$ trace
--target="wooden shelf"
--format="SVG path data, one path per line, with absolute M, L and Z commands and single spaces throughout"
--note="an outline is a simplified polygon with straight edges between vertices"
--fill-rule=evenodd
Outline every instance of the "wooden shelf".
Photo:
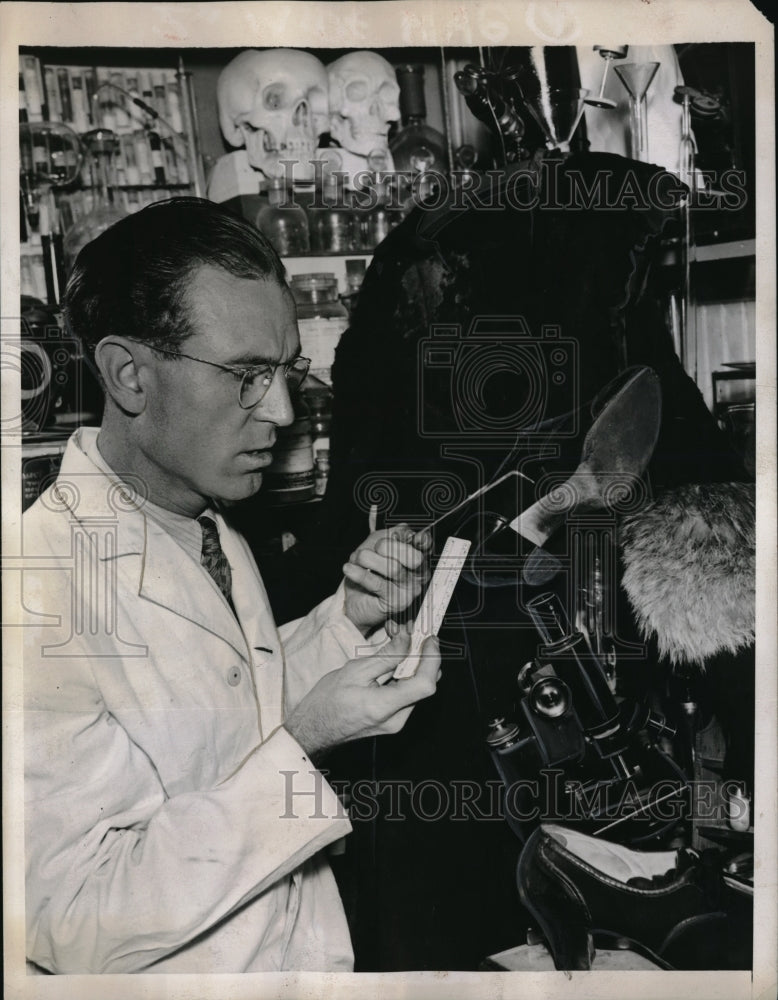
M 694 247 L 694 260 L 698 263 L 717 260 L 744 258 L 755 256 L 755 239 L 744 239 L 726 242 L 698 245 Z
M 745 259 L 755 257 L 755 239 L 743 239 L 724 242 L 696 245 L 692 249 L 692 261 L 696 264 L 706 263 L 715 261 Z M 659 261 L 660 266 L 672 266 L 680 263 L 680 254 L 681 248 L 679 242 L 671 245 L 665 245 Z

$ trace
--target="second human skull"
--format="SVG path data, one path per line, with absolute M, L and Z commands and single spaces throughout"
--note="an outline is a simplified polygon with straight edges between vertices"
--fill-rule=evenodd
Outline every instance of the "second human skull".
M 399 90 L 394 69 L 388 61 L 378 54 L 370 51 L 357 51 L 348 53 L 327 66 L 330 100 L 330 134 L 344 148 L 363 157 L 372 152 L 387 151 L 389 126 L 401 117 L 398 102 Z
M 310 180 L 314 177 L 313 163 L 319 136 L 328 129 L 328 72 L 316 57 L 304 51 L 285 49 L 243 51 L 222 70 L 217 83 L 217 97 L 220 125 L 227 142 L 236 147 L 245 146 L 249 162 L 269 178 L 285 175 L 284 161 L 295 160 L 294 176 L 295 180 Z

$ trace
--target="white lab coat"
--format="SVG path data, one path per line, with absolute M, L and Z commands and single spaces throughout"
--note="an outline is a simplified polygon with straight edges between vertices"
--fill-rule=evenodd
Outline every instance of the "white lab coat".
M 43 969 L 64 973 L 149 971 L 203 973 L 279 970 L 350 970 L 353 958 L 342 904 L 322 849 L 351 829 L 335 794 L 282 724 L 283 716 L 321 675 L 341 665 L 364 639 L 342 613 L 342 590 L 302 619 L 276 630 L 261 579 L 244 539 L 218 518 L 222 545 L 232 567 L 234 602 L 240 626 L 212 580 L 178 544 L 101 473 L 77 444 L 95 429 L 81 429 L 68 444 L 55 492 L 50 488 L 23 517 L 25 609 L 39 622 L 26 628 L 24 645 L 27 957 Z

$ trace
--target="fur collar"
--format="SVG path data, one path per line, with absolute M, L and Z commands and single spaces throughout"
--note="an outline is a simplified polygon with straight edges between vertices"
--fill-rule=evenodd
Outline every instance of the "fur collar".
M 692 663 L 702 666 L 707 658 L 722 651 L 735 651 L 754 642 L 755 616 L 755 488 L 753 484 L 731 483 L 688 484 L 668 491 L 623 521 L 621 536 L 622 554 L 625 570 L 621 579 L 645 639 L 655 634 L 660 654 L 673 664 Z

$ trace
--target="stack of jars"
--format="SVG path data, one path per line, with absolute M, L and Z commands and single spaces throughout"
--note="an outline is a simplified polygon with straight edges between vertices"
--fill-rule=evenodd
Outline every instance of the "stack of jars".
M 388 181 L 379 179 L 370 188 L 360 192 L 348 191 L 330 174 L 315 192 L 301 192 L 288 188 L 285 178 L 277 178 L 268 182 L 268 203 L 261 208 L 256 218 L 256 225 L 268 238 L 281 256 L 371 252 L 401 220 L 403 214 L 394 207 Z

